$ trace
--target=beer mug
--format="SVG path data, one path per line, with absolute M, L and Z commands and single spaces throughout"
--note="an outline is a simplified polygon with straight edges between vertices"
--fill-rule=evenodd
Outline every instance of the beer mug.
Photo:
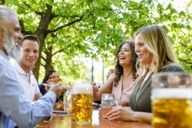
M 111 110 L 112 110 L 112 108 L 114 105 L 114 95 L 110 93 L 104 93 L 103 95 L 102 93 L 101 102 L 101 107 L 99 111 L 99 114 L 100 118 L 104 118 L 105 115 Z
M 92 111 L 93 91 L 91 84 L 87 83 L 76 83 L 72 88 L 72 98 L 71 96 L 72 102 L 72 107 L 71 114 L 73 123 L 76 123 L 78 125 L 88 125 L 92 123 Z
M 173 72 L 171 73 L 160 73 L 153 76 L 152 81 L 152 110 L 153 114 L 152 123 L 153 128 L 192 128 L 192 90 L 191 85 L 192 87 L 192 82 L 191 75 L 190 75 L 186 73 L 179 73 Z

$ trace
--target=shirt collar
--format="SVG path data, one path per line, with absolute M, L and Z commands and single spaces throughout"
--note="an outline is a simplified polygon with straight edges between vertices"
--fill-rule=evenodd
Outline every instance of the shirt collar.
M 32 75 L 32 71 L 31 71 L 28 73 L 27 73 L 23 70 L 19 64 L 15 59 L 11 58 L 9 61 L 12 63 L 13 67 L 17 70 L 19 74 L 26 75 Z

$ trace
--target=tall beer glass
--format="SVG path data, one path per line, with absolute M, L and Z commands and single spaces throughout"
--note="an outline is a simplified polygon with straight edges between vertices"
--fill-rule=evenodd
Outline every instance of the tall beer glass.
M 91 84 L 87 83 L 76 83 L 72 88 L 72 109 L 71 114 L 73 123 L 76 123 L 78 125 L 88 125 L 92 123 L 92 101 L 93 90 Z
M 152 81 L 152 107 L 153 115 L 152 124 L 153 128 L 192 128 L 192 82 L 191 75 L 190 75 L 186 73 L 159 73 L 161 74 L 154 75 Z

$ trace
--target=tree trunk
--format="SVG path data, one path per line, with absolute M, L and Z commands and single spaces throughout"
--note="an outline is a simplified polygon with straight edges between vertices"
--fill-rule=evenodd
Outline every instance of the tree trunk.
M 48 33 L 47 30 L 48 30 L 48 26 L 52 19 L 52 6 L 48 5 L 47 4 L 47 8 L 45 12 L 45 13 L 42 14 L 41 17 L 39 25 L 36 31 L 35 32 L 35 33 L 38 37 L 40 42 L 40 46 L 39 51 L 40 51 L 39 53 L 39 57 L 35 66 L 34 70 L 34 74 L 37 80 L 39 79 L 39 73 L 41 62 L 42 54 L 42 50 L 45 42 L 44 41 Z
M 4 5 L 5 4 L 5 0 L 0 0 L 0 5 Z

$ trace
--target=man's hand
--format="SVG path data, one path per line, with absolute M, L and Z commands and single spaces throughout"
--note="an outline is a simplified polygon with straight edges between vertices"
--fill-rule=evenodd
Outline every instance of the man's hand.
M 49 91 L 51 91 L 55 92 L 55 93 L 58 99 L 62 94 L 63 96 L 63 94 L 66 90 L 66 88 L 61 85 L 63 84 L 59 83 L 57 84 L 52 84 L 50 87 Z

